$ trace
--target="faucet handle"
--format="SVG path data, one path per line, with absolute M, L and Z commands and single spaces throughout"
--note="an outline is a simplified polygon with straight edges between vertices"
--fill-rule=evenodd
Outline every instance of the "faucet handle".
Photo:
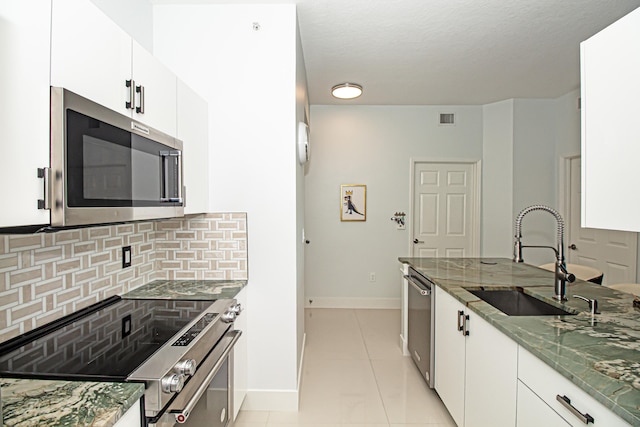
M 598 311 L 598 303 L 596 299 L 590 299 L 580 295 L 574 295 L 574 299 L 575 298 L 581 299 L 585 301 L 589 304 L 589 308 L 591 313 L 591 315 L 600 314 Z
M 573 274 L 568 272 L 565 265 L 561 264 L 559 264 L 559 267 L 564 277 L 562 278 L 566 281 L 570 283 L 571 283 L 575 282 L 576 276 Z

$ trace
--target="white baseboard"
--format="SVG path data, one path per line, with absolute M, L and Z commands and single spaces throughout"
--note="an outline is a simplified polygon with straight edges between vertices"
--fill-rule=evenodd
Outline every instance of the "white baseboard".
M 401 309 L 401 298 L 344 298 L 322 297 L 306 297 L 305 308 L 342 308 L 365 309 Z
M 253 411 L 298 411 L 299 401 L 299 394 L 301 386 L 306 340 L 306 333 L 304 333 L 302 346 L 301 357 L 298 373 L 297 390 L 248 390 L 242 406 L 242 410 Z
M 400 343 L 402 350 L 403 355 L 406 356 L 410 356 L 410 351 L 409 353 L 407 342 L 405 338 L 401 335 L 400 336 Z
M 302 383 L 302 376 L 304 363 L 304 359 L 306 343 L 306 333 L 303 333 L 303 338 L 301 354 L 298 373 L 298 377 L 297 388 L 298 392 L 300 392 Z

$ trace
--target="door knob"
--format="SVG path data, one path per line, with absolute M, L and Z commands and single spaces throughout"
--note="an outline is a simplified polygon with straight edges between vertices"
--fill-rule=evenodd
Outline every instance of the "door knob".
M 424 243 L 424 241 L 421 241 L 416 238 L 413 240 L 414 245 L 415 244 Z
M 571 244 L 568 248 L 572 250 L 576 250 L 577 248 L 578 247 L 574 244 Z

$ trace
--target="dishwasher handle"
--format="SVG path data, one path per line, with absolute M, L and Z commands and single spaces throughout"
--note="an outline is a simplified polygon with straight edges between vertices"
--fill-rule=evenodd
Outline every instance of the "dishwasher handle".
M 431 294 L 431 289 L 423 284 L 413 279 L 413 277 L 409 275 L 404 275 L 403 277 L 407 280 L 409 284 L 410 284 L 423 296 L 430 296 Z

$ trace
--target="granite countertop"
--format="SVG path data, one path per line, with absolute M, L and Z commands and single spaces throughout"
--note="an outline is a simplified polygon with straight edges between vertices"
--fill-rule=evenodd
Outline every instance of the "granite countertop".
M 109 427 L 115 425 L 128 409 L 137 404 L 144 393 L 144 384 L 138 383 L 80 382 L 52 380 L 36 380 L 0 378 L 4 426 L 16 426 L 20 427 L 35 426 Z
M 128 383 L 14 379 L 0 378 L 2 406 L 5 426 L 81 426 L 108 427 L 114 425 L 131 406 L 137 403 L 144 393 L 144 385 L 140 383 Z M 150 299 L 168 299 L 213 300 L 224 298 L 233 298 L 248 283 L 245 281 L 201 280 L 155 280 L 122 296 L 127 298 Z
M 566 377 L 608 408 L 633 425 L 640 425 L 640 310 L 633 307 L 633 295 L 579 280 L 566 286 L 568 301 L 562 305 L 578 315 L 567 316 L 508 316 L 466 290 L 479 287 L 506 288 L 521 287 L 537 298 L 558 305 L 553 298 L 554 273 L 532 266 L 500 258 L 399 258 L 400 262 L 409 264 L 505 334 Z M 592 317 L 586 302 L 572 297 L 580 295 L 597 300 L 600 313 Z
M 178 299 L 201 300 L 211 300 L 227 298 L 234 298 L 247 283 L 247 281 L 209 280 L 156 280 L 133 290 L 123 295 L 124 298 L 147 299 Z

